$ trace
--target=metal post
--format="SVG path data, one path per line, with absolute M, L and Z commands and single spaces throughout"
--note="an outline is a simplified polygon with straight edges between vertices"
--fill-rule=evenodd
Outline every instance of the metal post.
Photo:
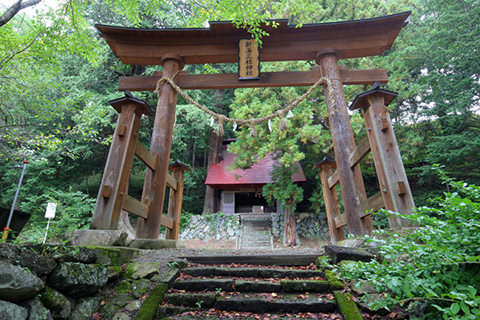
M 6 226 L 3 233 L 2 239 L 6 239 L 8 237 L 8 233 L 11 221 L 13 216 L 14 210 L 18 196 L 23 180 L 27 165 L 30 161 L 24 161 L 23 163 L 23 167 L 21 175 L 18 183 L 16 192 L 14 198 L 9 215 Z
M 46 243 L 47 235 L 49 227 L 50 222 L 50 218 L 48 218 L 47 227 L 46 225 L 46 230 L 43 242 L 44 245 Z

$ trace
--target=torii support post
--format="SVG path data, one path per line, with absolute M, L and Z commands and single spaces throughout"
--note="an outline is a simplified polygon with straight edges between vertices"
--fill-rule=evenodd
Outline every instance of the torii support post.
M 410 214 L 414 206 L 414 202 L 395 135 L 393 127 L 387 107 L 398 93 L 379 88 L 376 85 L 373 89 L 358 95 L 350 107 L 351 110 L 361 108 L 364 112 L 364 116 L 367 133 L 370 144 L 384 204 L 386 209 L 404 214 Z M 407 225 L 407 221 L 397 217 L 390 217 L 389 222 L 391 227 L 396 228 Z
M 183 192 L 184 186 L 184 172 L 190 170 L 190 168 L 184 164 L 178 161 L 174 162 L 176 163 L 170 164 L 169 169 L 173 174 L 176 181 L 176 188 L 170 188 L 169 200 L 168 211 L 168 215 L 173 221 L 171 229 L 167 227 L 166 234 L 166 239 L 178 240 L 182 207 Z
M 153 116 L 153 114 L 143 101 L 126 95 L 125 97 L 108 102 L 119 112 L 117 124 L 113 137 L 99 190 L 91 224 L 91 229 L 116 229 L 119 220 L 123 202 L 127 190 L 131 168 L 136 147 L 138 135 L 141 123 L 141 115 L 145 114 Z
M 167 183 L 168 171 L 172 140 L 177 98 L 177 93 L 169 84 L 164 82 L 160 87 L 160 89 L 153 130 L 150 149 L 151 152 L 158 155 L 158 159 L 155 171 L 148 169 L 146 175 L 142 198 L 142 202 L 150 204 L 149 214 L 147 219 L 138 219 L 136 238 L 158 239 L 162 222 L 162 214 Z M 163 70 L 163 76 L 174 79 L 178 71 L 182 69 L 184 65 L 182 59 L 175 55 L 165 55 L 162 60 Z
M 331 243 L 337 243 L 337 242 L 345 239 L 345 234 L 344 230 L 343 225 L 337 227 L 336 222 L 341 215 L 336 188 L 335 184 L 331 189 L 329 186 L 328 180 L 333 174 L 335 170 L 336 166 L 335 162 L 325 158 L 319 163 L 314 167 L 321 169 L 320 175 L 324 199 L 325 206 L 331 241 Z
M 372 223 L 369 215 L 363 215 L 360 204 L 366 200 L 366 194 L 359 163 L 351 167 L 348 160 L 352 151 L 355 149 L 355 142 L 349 116 L 338 64 L 338 51 L 332 49 L 318 53 L 316 61 L 322 69 L 323 75 L 330 79 L 333 91 L 333 99 L 335 104 L 331 106 L 330 99 L 330 95 L 325 84 L 324 89 L 329 117 L 329 121 L 332 138 L 334 146 L 334 151 L 344 207 L 344 212 L 349 233 L 356 236 L 368 234 L 372 231 Z

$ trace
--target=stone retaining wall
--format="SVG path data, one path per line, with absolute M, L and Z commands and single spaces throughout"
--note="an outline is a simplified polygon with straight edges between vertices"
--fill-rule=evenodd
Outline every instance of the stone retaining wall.
M 193 239 L 206 241 L 211 239 L 218 240 L 234 240 L 239 238 L 241 230 L 240 225 L 240 215 L 231 215 L 227 216 L 216 214 L 212 215 L 195 215 L 191 217 L 188 227 L 183 230 L 179 236 L 179 240 L 193 240 Z M 329 233 L 327 220 L 325 214 L 303 213 L 296 213 L 297 225 L 297 236 L 301 238 L 310 239 L 329 239 Z M 282 237 L 284 228 L 284 217 L 282 213 L 271 213 L 272 223 L 272 235 L 276 238 Z
M 179 240 L 190 240 L 194 239 L 201 240 L 207 240 L 211 239 L 220 240 L 234 240 L 240 237 L 240 219 L 239 215 L 231 215 L 227 216 L 218 214 L 213 214 L 209 215 L 195 215 L 191 217 L 188 227 L 183 230 L 179 236 Z
M 329 239 L 329 232 L 327 219 L 324 213 L 296 213 L 296 223 L 297 237 L 308 239 Z M 284 215 L 280 213 L 272 213 L 272 233 L 275 238 L 283 237 L 284 227 Z
M 75 320 L 98 319 L 143 319 L 140 315 L 145 306 L 145 296 L 159 285 L 166 287 L 164 276 L 160 275 L 161 269 L 160 263 L 133 263 L 129 260 L 137 255 L 140 250 L 133 248 L 46 246 L 33 245 L 21 247 L 3 243 L 0 247 L 0 320 L 49 320 L 56 319 Z

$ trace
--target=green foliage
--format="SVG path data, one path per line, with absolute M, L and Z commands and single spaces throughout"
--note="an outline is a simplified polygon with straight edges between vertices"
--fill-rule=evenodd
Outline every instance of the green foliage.
M 383 260 L 366 263 L 359 262 L 347 264 L 340 267 L 342 275 L 348 279 L 367 279 L 382 292 L 389 292 L 385 299 L 374 303 L 374 307 L 391 307 L 399 304 L 404 305 L 409 302 L 427 303 L 428 308 L 422 318 L 429 319 L 444 317 L 442 319 L 477 319 L 480 315 L 480 199 L 480 187 L 448 178 L 444 178 L 445 183 L 449 183 L 454 191 L 432 200 L 432 206 L 419 208 L 413 215 L 403 217 L 419 227 L 406 229 L 399 233 L 380 231 L 377 236 L 385 239 L 380 240 L 376 237 L 375 242 L 381 242 L 379 254 Z M 441 177 L 445 174 L 437 167 Z M 367 241 L 374 241 L 367 236 Z
M 16 242 L 39 242 L 43 240 L 47 221 L 44 217 L 44 214 L 47 202 L 57 202 L 56 218 L 51 219 L 48 240 L 53 243 L 61 241 L 66 231 L 80 229 L 84 229 L 88 228 L 96 199 L 88 197 L 88 196 L 78 191 L 74 191 L 70 190 L 66 191 L 52 189 L 50 190 L 44 190 L 44 194 L 27 196 L 20 206 L 22 211 L 31 213 L 31 217 L 28 223 L 17 238 Z

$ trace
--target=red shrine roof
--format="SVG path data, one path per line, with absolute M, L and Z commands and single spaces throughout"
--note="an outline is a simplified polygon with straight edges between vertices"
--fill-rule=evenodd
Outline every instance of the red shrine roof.
M 220 189 L 232 189 L 232 187 L 257 187 L 272 182 L 271 176 L 270 176 L 274 166 L 277 162 L 271 155 L 269 155 L 255 164 L 249 169 L 245 170 L 239 169 L 231 170 L 236 154 L 225 152 L 224 155 L 224 160 L 216 164 L 212 164 L 209 169 L 205 183 L 213 188 Z M 305 182 L 306 180 L 303 170 L 300 164 L 296 161 L 295 165 L 299 168 L 292 176 L 293 182 Z

